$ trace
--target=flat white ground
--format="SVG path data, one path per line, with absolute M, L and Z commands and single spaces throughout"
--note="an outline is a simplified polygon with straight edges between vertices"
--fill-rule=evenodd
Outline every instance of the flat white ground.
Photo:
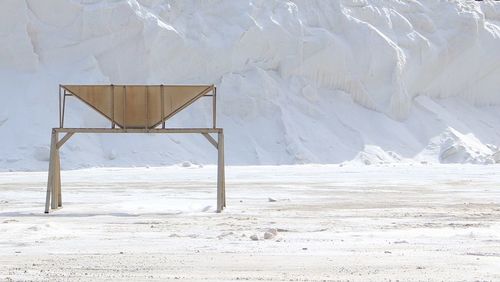
M 344 166 L 308 166 L 257 167 L 228 167 L 227 172 L 227 209 L 221 214 L 214 213 L 215 199 L 215 167 L 188 167 L 109 169 L 92 169 L 63 172 L 63 208 L 48 215 L 43 214 L 46 174 L 30 172 L 0 173 L 0 280 L 128 280 L 166 280 L 173 279 L 218 281 L 231 280 L 284 280 L 288 281 L 347 280 L 500 280 L 500 183 L 499 166 L 450 165 Z M 277 235 L 269 240 L 263 238 L 267 229 L 277 229 Z M 258 235 L 259 241 L 250 240 L 251 235 Z

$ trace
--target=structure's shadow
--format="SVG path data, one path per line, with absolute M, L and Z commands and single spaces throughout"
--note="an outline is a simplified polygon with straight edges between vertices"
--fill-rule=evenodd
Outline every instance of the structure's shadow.
M 77 218 L 90 217 L 102 216 L 123 217 L 130 217 L 153 216 L 173 216 L 182 214 L 182 212 L 177 211 L 173 212 L 159 213 L 122 213 L 118 212 L 100 213 L 60 213 L 56 212 L 52 212 L 48 214 L 42 212 L 38 213 L 30 212 L 4 212 L 0 213 L 0 217 L 8 218 L 25 217 L 69 217 L 69 218 L 73 217 Z

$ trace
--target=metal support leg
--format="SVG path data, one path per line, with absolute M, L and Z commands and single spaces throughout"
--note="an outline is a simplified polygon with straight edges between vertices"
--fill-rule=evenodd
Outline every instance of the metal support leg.
M 52 178 L 49 182 L 51 185 L 51 208 L 53 209 L 57 209 L 59 205 L 59 195 L 60 191 L 59 187 L 60 181 L 60 173 L 58 165 L 58 158 L 59 152 L 57 148 L 58 135 L 57 131 L 54 136 L 55 146 L 51 154 L 50 161 L 52 164 L 52 169 L 51 178 Z
M 56 148 L 56 152 L 55 157 L 56 161 L 55 162 L 55 172 L 54 174 L 55 178 L 54 183 L 55 181 L 55 187 L 57 191 L 57 196 L 58 200 L 57 203 L 57 207 L 60 208 L 62 207 L 62 201 L 61 182 L 61 175 L 60 161 L 59 150 L 60 149 Z
M 222 131 L 218 132 L 218 163 L 217 186 L 217 212 L 221 212 L 223 209 L 225 205 L 225 184 L 224 177 L 225 179 L 224 172 L 224 136 Z
M 53 175 L 54 171 L 55 159 L 54 157 L 56 148 L 57 140 L 57 132 L 53 129 L 51 136 L 50 156 L 49 165 L 48 176 L 47 187 L 46 198 L 45 209 L 45 213 L 49 213 L 50 204 L 51 200 L 51 194 L 53 194 L 53 182 L 54 178 Z

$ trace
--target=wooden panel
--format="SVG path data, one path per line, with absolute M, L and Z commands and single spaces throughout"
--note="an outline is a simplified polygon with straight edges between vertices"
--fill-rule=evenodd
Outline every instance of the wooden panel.
M 148 89 L 148 128 L 152 127 L 156 124 L 160 122 L 161 122 L 162 118 L 161 105 L 161 87 L 159 86 L 149 86 Z
M 164 86 L 164 115 L 163 120 L 167 120 L 199 98 L 213 90 L 213 85 L 208 86 Z
M 111 88 L 108 86 L 65 86 L 66 89 L 77 96 L 82 100 L 99 112 L 105 116 L 110 117 L 112 111 L 111 102 Z
M 112 86 L 114 110 L 113 116 L 111 118 L 118 126 L 123 127 L 124 123 L 124 97 L 125 87 L 123 86 Z
M 126 99 L 124 107 L 125 107 L 125 117 L 126 119 L 124 123 L 127 128 L 132 128 L 147 127 L 146 120 L 146 91 L 147 87 L 141 86 L 125 86 L 125 99 Z
M 118 126 L 128 128 L 154 128 L 186 107 L 196 100 L 214 89 L 212 85 L 181 86 L 137 85 L 65 85 L 63 87 L 94 109 L 102 114 L 110 120 L 115 122 Z
M 164 86 L 165 99 L 164 103 L 165 109 L 165 117 L 169 116 L 172 113 L 187 103 L 209 87 L 205 86 L 195 86 L 191 87 L 173 86 Z

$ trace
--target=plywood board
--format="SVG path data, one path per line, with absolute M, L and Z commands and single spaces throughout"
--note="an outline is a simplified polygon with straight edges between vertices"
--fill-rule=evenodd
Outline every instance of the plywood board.
M 198 99 L 214 90 L 213 85 L 118 85 L 64 85 L 62 87 L 88 105 L 122 128 L 154 128 L 180 111 Z

